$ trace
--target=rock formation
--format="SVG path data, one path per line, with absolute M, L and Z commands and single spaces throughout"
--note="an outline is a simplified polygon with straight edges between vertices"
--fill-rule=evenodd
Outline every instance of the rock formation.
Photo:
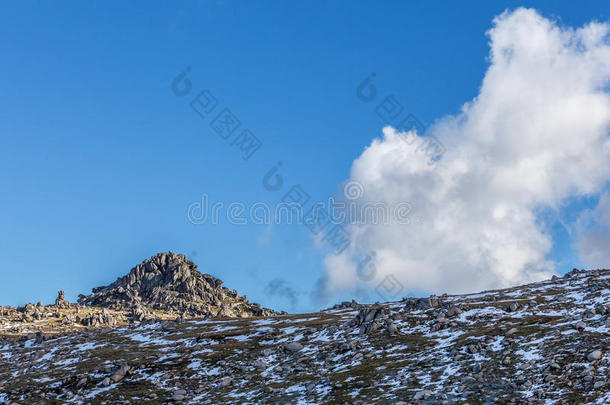
M 146 311 L 157 310 L 190 316 L 246 317 L 272 315 L 273 311 L 261 307 L 257 304 L 251 303 L 244 297 L 240 297 L 235 290 L 231 291 L 222 285 L 222 281 L 210 275 L 199 272 L 195 263 L 187 259 L 185 255 L 168 252 L 158 254 L 136 266 L 127 274 L 106 287 L 96 287 L 89 296 L 80 296 L 78 302 L 85 305 L 108 308 L 121 311 L 126 310 L 132 311 L 135 318 L 143 318 Z
M 65 299 L 65 291 L 62 290 L 58 292 L 58 296 L 55 301 L 55 306 L 62 309 L 69 308 L 70 306 L 70 302 L 66 300 Z

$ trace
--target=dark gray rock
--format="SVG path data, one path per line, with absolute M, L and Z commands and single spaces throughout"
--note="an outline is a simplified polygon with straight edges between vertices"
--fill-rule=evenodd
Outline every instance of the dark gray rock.
M 167 311 L 180 314 L 185 318 L 189 316 L 201 316 L 240 317 L 263 316 L 275 314 L 275 312 L 250 302 L 244 297 L 240 297 L 235 290 L 232 291 L 222 285 L 222 281 L 210 275 L 199 272 L 196 265 L 181 254 L 170 252 L 155 255 L 135 267 L 127 274 L 106 287 L 95 287 L 90 296 L 80 296 L 78 302 L 83 305 L 103 307 L 121 311 L 132 310 L 131 321 L 141 321 L 147 318 L 147 309 Z

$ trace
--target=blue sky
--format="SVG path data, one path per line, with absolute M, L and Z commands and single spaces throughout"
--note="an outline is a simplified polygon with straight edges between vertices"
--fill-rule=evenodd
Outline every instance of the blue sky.
M 319 304 L 310 298 L 323 271 L 324 249 L 318 249 L 304 226 L 231 225 L 192 225 L 186 218 L 187 207 L 206 193 L 212 201 L 276 202 L 279 197 L 263 188 L 262 176 L 280 160 L 286 184 L 301 184 L 315 200 L 328 198 L 349 178 L 352 163 L 385 125 L 372 106 L 356 98 L 356 86 L 373 71 L 379 94 L 392 94 L 426 126 L 445 115 L 458 113 L 462 105 L 477 95 L 489 63 L 487 31 L 496 15 L 519 6 L 534 7 L 544 16 L 576 28 L 592 20 L 607 21 L 610 17 L 610 5 L 604 1 L 471 2 L 466 6 L 458 2 L 289 2 L 207 1 L 176 4 L 161 2 L 56 3 L 28 2 L 5 4 L 0 15 L 0 51 L 2 58 L 0 81 L 0 269 L 0 304 L 17 305 L 40 300 L 49 304 L 61 288 L 71 300 L 97 286 L 107 284 L 156 252 L 169 250 L 190 255 L 202 271 L 223 279 L 225 285 L 266 306 L 291 311 L 316 310 Z M 262 141 L 263 147 L 248 160 L 242 160 L 238 150 L 221 138 L 189 106 L 190 97 L 177 97 L 171 90 L 171 81 L 189 65 L 193 92 L 206 88 Z M 551 255 L 560 273 L 583 265 L 566 230 L 557 222 L 552 225 L 554 245 Z M 598 204 L 596 196 L 584 200 L 577 198 L 562 210 L 567 216 Z M 265 287 L 278 278 L 285 289 L 272 295 Z

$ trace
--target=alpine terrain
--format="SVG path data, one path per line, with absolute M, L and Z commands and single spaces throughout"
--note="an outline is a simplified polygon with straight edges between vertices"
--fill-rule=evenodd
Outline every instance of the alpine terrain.
M 31 304 L 18 308 L 0 307 L 0 402 L 8 404 L 166 404 L 170 403 L 193 404 L 318 404 L 523 404 L 610 404 L 610 311 L 610 270 L 574 270 L 563 277 L 517 287 L 465 295 L 406 297 L 396 302 L 365 304 L 346 302 L 316 313 L 293 315 L 267 310 L 222 286 L 222 281 L 201 272 L 185 256 L 169 252 L 153 256 L 108 286 L 94 288 L 91 295 L 79 297 L 78 304 L 67 302 L 62 291 L 53 305 Z

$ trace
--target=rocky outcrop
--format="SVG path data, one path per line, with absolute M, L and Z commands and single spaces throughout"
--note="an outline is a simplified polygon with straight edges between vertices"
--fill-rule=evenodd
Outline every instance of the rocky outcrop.
M 153 310 L 175 313 L 184 316 L 204 316 L 239 317 L 264 316 L 274 314 L 272 310 L 262 308 L 257 304 L 251 303 L 244 297 L 239 296 L 235 290 L 232 291 L 222 285 L 222 281 L 210 275 L 199 272 L 195 263 L 187 259 L 185 255 L 169 252 L 158 254 L 136 266 L 126 275 L 108 286 L 94 288 L 90 296 L 80 296 L 78 302 L 84 305 L 108 308 L 121 311 L 132 311 L 134 317 L 139 319 L 146 318 L 146 312 Z
M 66 300 L 65 299 L 65 291 L 62 290 L 58 292 L 58 296 L 55 301 L 55 305 L 56 307 L 61 309 L 65 309 L 70 307 L 70 302 Z
M 76 317 L 77 322 L 84 326 L 96 327 L 101 326 L 115 326 L 118 322 L 117 318 L 104 308 L 102 311 L 94 313 L 90 313 L 83 317 Z

